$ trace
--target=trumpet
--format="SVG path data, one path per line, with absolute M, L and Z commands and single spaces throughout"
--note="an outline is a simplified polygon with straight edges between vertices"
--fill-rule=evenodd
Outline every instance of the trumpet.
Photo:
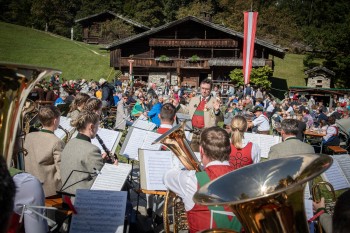
M 112 164 L 117 160 L 118 160 L 117 154 L 115 153 L 111 153 L 111 152 L 104 143 L 101 137 L 97 134 L 96 133 L 96 138 L 105 152 L 106 152 L 107 156 L 106 162 L 108 163 L 112 163 Z

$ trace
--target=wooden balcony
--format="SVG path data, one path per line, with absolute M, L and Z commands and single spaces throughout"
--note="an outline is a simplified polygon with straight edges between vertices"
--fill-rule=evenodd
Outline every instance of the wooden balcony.
M 175 68 L 202 69 L 210 69 L 209 64 L 207 59 L 201 59 L 195 62 L 191 62 L 187 59 L 172 59 L 169 61 L 157 61 L 153 58 L 133 58 L 134 62 L 133 63 L 133 67 L 157 68 L 172 68 L 177 69 Z M 130 58 L 124 58 L 121 58 L 120 63 L 121 66 L 129 66 L 129 62 Z
M 200 59 L 196 62 L 192 62 L 188 59 L 178 59 L 172 58 L 168 61 L 160 61 L 153 58 L 136 58 L 134 57 L 133 67 L 148 68 L 158 68 L 163 69 L 161 68 L 167 69 L 172 68 L 177 69 L 175 68 L 190 69 L 209 69 L 213 66 L 219 66 L 242 67 L 242 59 L 238 58 L 237 59 L 233 58 L 221 58 L 209 59 L 211 58 L 204 59 Z M 274 61 L 265 59 L 253 59 L 253 66 L 258 67 L 266 65 L 272 67 Z M 130 57 L 122 57 L 120 60 L 120 67 L 129 67 L 129 63 Z
M 149 41 L 149 46 L 154 47 L 171 47 L 182 48 L 186 47 L 197 48 L 234 48 L 238 46 L 238 42 L 232 39 L 166 39 L 150 38 Z

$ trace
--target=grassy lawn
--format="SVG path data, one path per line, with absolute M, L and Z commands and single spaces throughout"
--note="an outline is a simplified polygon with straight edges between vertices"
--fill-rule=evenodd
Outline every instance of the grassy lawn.
M 305 86 L 305 81 L 306 75 L 304 74 L 304 70 L 303 61 L 304 55 L 292 54 L 286 54 L 285 58 L 283 59 L 275 58 L 275 66 L 274 77 L 284 79 L 287 81 L 287 85 L 290 86 Z
M 66 38 L 60 37 L 43 32 L 20 26 L 0 22 L 0 62 L 10 62 L 27 64 L 53 68 L 58 69 L 62 71 L 62 77 L 69 79 L 73 79 L 84 78 L 89 80 L 93 79 L 97 80 L 102 77 L 106 78 L 110 74 L 111 70 L 109 66 L 109 53 L 103 50 L 99 50 L 98 46 L 84 44 L 80 42 L 72 41 Z

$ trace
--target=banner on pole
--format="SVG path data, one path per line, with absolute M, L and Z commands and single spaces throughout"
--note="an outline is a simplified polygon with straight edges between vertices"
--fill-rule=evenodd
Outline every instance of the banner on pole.
M 250 75 L 252 67 L 252 62 L 254 54 L 254 47 L 256 28 L 257 22 L 258 12 L 244 12 L 244 37 L 243 58 L 243 67 L 244 83 L 247 84 L 250 82 Z

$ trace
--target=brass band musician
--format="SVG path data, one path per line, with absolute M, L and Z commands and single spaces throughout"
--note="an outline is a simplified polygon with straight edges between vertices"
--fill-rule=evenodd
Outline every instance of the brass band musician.
M 199 134 L 202 129 L 214 126 L 216 126 L 218 122 L 223 120 L 223 116 L 220 110 L 220 99 L 215 98 L 210 95 L 213 85 L 211 79 L 206 79 L 201 82 L 200 86 L 201 90 L 201 95 L 193 97 L 190 101 L 187 108 L 190 116 L 192 119 L 192 125 L 194 129 L 194 134 L 192 139 L 191 146 L 194 151 L 198 151 L 199 139 Z
M 234 170 L 234 167 L 229 164 L 229 157 L 231 150 L 229 134 L 224 129 L 217 127 L 211 127 L 203 130 L 200 136 L 200 150 L 201 160 L 205 168 L 204 172 L 197 172 L 193 170 L 184 170 L 172 169 L 165 173 L 164 178 L 164 183 L 166 187 L 181 197 L 184 203 L 187 214 L 190 231 L 192 233 L 210 228 L 210 219 L 211 213 L 207 206 L 202 206 L 194 203 L 193 196 L 199 187 L 214 179 Z M 239 230 L 240 226 L 239 222 L 225 215 L 214 214 L 214 222 L 213 227 Z M 225 206 L 225 209 L 221 209 L 228 211 Z
M 61 187 L 61 179 L 60 170 L 61 154 L 65 145 L 63 141 L 56 136 L 53 132 L 58 128 L 60 121 L 60 112 L 56 106 L 44 106 L 40 108 L 38 115 L 39 119 L 43 127 L 39 132 L 33 132 L 28 134 L 25 139 L 24 146 L 28 153 L 25 157 L 25 171 L 33 175 L 43 183 L 43 187 L 46 197 L 56 195 L 56 191 Z

